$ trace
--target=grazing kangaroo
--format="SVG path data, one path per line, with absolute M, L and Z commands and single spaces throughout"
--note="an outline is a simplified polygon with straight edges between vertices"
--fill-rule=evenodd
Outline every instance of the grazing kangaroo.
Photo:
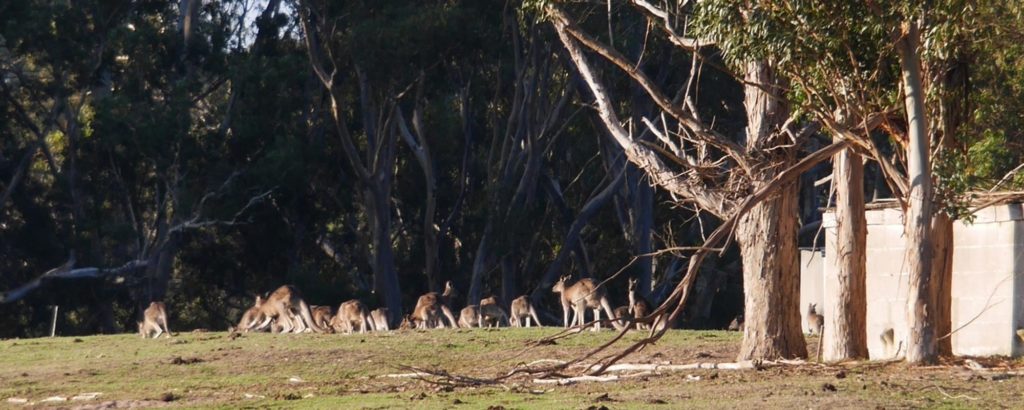
M 462 328 L 466 328 L 481 327 L 481 317 L 479 305 L 469 305 L 461 310 L 458 322 L 458 326 Z
M 390 331 L 390 327 L 388 317 L 388 313 L 389 313 L 387 308 L 379 308 L 370 312 L 370 318 L 372 322 L 371 324 L 374 331 Z
M 284 285 L 277 289 L 258 305 L 259 315 L 263 317 L 263 322 L 248 330 L 259 329 L 269 326 L 276 320 L 281 326 L 280 331 L 298 333 L 310 330 L 319 333 L 325 333 L 324 329 L 316 324 L 312 317 L 309 307 L 303 299 L 298 289 L 290 285 Z
M 525 322 L 525 327 L 531 327 L 531 318 L 537 326 L 541 326 L 541 323 L 538 317 L 535 309 L 527 296 L 523 295 L 513 300 L 510 307 L 511 314 L 510 318 L 512 327 L 523 327 L 523 323 Z
M 649 315 L 650 311 L 650 306 L 642 296 L 637 293 L 638 280 L 634 278 L 630 278 L 628 284 L 629 312 L 633 318 L 640 319 Z M 640 330 L 650 330 L 650 324 L 646 323 L 636 322 L 636 328 Z
M 310 306 L 313 319 L 316 324 L 326 330 L 330 328 L 330 321 L 333 319 L 334 313 L 333 309 L 329 306 Z
M 332 328 L 336 331 L 347 333 L 352 333 L 358 325 L 359 333 L 366 333 L 372 322 L 369 311 L 365 305 L 360 300 L 349 300 L 341 304 L 330 324 Z
M 149 306 L 143 311 L 143 321 L 137 322 L 139 334 L 143 338 L 149 338 L 152 333 L 154 339 L 159 337 L 162 334 L 166 333 L 167 337 L 173 336 L 167 324 L 167 316 L 165 304 L 162 302 L 151 302 Z
M 565 283 L 571 278 L 567 275 L 560 278 L 552 288 L 553 293 L 561 293 L 560 298 L 563 309 L 563 323 L 565 327 L 570 327 L 570 310 L 573 314 L 572 326 L 582 326 L 585 322 L 585 312 L 587 308 L 593 309 L 595 318 L 595 326 L 592 331 L 600 331 L 600 313 L 602 308 L 610 319 L 615 317 L 607 298 L 605 289 L 596 287 L 592 279 L 586 278 L 580 280 L 569 286 Z M 617 329 L 622 330 L 616 321 L 611 324 Z
M 258 330 L 254 327 L 265 319 L 261 316 L 260 307 L 263 303 L 263 296 L 257 295 L 253 306 L 252 306 L 244 312 L 238 324 L 230 329 L 229 330 L 233 332 L 248 332 L 251 330 Z
M 824 316 L 816 311 L 816 304 L 809 304 L 807 315 L 807 324 L 810 330 L 809 333 L 812 334 L 816 334 L 820 336 L 823 328 L 824 322 Z

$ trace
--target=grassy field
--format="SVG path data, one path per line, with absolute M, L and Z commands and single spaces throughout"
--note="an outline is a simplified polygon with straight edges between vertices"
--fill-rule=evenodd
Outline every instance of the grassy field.
M 74 408 L 174 407 L 231 408 L 327 408 L 376 409 L 391 408 L 522 409 L 719 408 L 978 408 L 1021 407 L 1024 378 L 1011 375 L 1024 362 L 994 359 L 978 360 L 993 369 L 973 372 L 958 362 L 927 368 L 908 368 L 900 364 L 865 363 L 845 366 L 800 365 L 756 370 L 697 370 L 650 375 L 621 381 L 560 386 L 536 384 L 531 376 L 516 377 L 498 385 L 454 388 L 412 378 L 386 377 L 390 374 L 406 373 L 401 364 L 445 370 L 454 374 L 494 378 L 520 364 L 542 359 L 567 360 L 613 337 L 609 331 L 576 335 L 553 344 L 524 350 L 528 342 L 557 332 L 555 328 L 436 331 L 357 335 L 294 335 L 248 334 L 232 339 L 225 333 L 182 333 L 171 339 L 142 340 L 135 335 L 73 337 L 0 341 L 0 406 L 17 407 L 21 398 L 39 406 Z M 739 346 L 739 333 L 712 331 L 673 331 L 658 344 L 628 358 L 629 363 L 731 362 Z M 94 399 L 70 400 L 85 393 L 102 393 Z M 66 402 L 38 403 L 53 396 L 68 398 Z M 628 340 L 638 340 L 642 334 L 629 335 Z

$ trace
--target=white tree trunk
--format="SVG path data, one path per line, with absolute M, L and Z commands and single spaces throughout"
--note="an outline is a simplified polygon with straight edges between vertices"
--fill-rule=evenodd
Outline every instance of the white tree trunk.
M 928 364 L 935 363 L 937 356 L 935 326 L 936 312 L 931 284 L 933 248 L 931 237 L 933 212 L 932 199 L 932 185 L 930 167 L 930 148 L 926 114 L 924 107 L 925 93 L 921 78 L 921 61 L 918 49 L 920 38 L 918 22 L 904 24 L 903 35 L 896 44 L 900 59 L 908 124 L 908 141 L 906 149 L 908 186 L 907 200 L 908 208 L 905 213 L 906 254 L 904 263 L 908 270 L 908 295 L 907 299 L 908 337 L 906 360 L 910 363 Z

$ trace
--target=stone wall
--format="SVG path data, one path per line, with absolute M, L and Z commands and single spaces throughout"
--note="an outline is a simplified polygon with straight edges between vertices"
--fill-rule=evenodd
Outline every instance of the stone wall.
M 952 302 L 953 351 L 958 355 L 1020 355 L 1024 350 L 1015 335 L 1016 329 L 1024 327 L 1024 260 L 1024 220 L 1020 203 L 990 207 L 979 211 L 973 224 L 954 223 L 954 238 Z M 898 208 L 867 211 L 867 331 L 869 354 L 872 359 L 886 359 L 905 353 L 907 282 L 902 217 Z M 836 237 L 834 214 L 826 213 L 823 218 L 826 242 L 826 250 L 822 268 L 823 290 L 836 285 L 834 252 Z M 894 329 L 895 341 L 892 351 L 886 351 L 880 336 L 888 328 Z M 801 277 L 813 282 L 816 273 L 808 272 Z M 818 291 L 807 289 L 809 300 Z M 825 311 L 826 316 L 833 313 Z

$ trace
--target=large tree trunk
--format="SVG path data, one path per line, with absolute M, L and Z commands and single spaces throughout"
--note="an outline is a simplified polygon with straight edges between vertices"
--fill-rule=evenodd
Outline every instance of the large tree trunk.
M 796 240 L 798 228 L 796 198 L 796 186 L 790 186 L 780 191 L 780 195 L 755 206 L 741 218 L 736 230 L 736 238 L 741 250 L 744 274 L 745 329 L 738 360 L 769 358 L 803 358 L 808 355 L 800 324 L 799 301 L 799 253 Z
M 925 94 L 921 78 L 921 63 L 918 48 L 920 37 L 917 21 L 905 24 L 902 37 L 897 41 L 896 46 L 900 59 L 908 124 L 908 142 L 906 148 L 908 183 L 907 202 L 908 208 L 905 213 L 906 256 L 905 261 L 908 271 L 907 323 L 909 327 L 906 360 L 910 363 L 928 364 L 935 363 L 937 358 L 935 305 L 932 299 L 932 259 L 934 251 L 931 238 L 933 210 L 932 205 L 932 185 L 930 167 L 930 148 L 926 114 L 924 107 Z
M 736 237 L 741 249 L 744 277 L 745 329 L 739 359 L 802 358 L 808 355 L 800 323 L 799 288 L 800 277 L 798 239 L 798 185 L 792 184 L 779 190 L 778 195 L 755 206 L 738 221 Z M 744 103 L 748 120 L 746 136 L 748 150 L 761 150 L 772 144 L 771 138 L 777 134 L 788 115 L 788 109 L 780 96 L 782 88 L 778 78 L 766 62 L 754 62 L 747 65 Z M 759 189 L 758 183 L 770 180 L 775 175 L 766 169 L 762 175 L 755 176 L 754 190 Z M 792 162 L 792 158 L 776 158 L 770 163 L 786 165 Z M 791 155 L 786 152 L 774 155 Z
M 836 193 L 836 209 L 835 214 L 837 225 L 835 264 L 838 268 L 834 286 L 826 286 L 823 307 L 831 320 L 824 324 L 822 358 L 826 361 L 838 361 L 852 359 L 864 359 L 868 357 L 866 327 L 866 228 L 863 181 L 864 169 L 861 157 L 849 148 L 834 156 L 833 181 Z

